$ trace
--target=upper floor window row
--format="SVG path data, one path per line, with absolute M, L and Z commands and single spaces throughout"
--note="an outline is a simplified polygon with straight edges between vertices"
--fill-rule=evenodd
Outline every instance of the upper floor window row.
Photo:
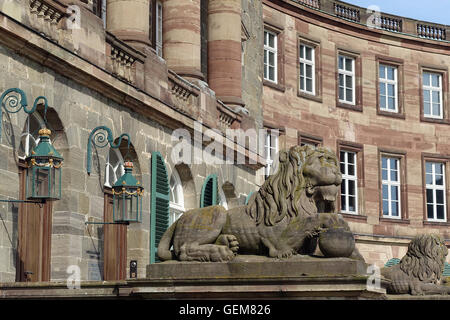
M 378 114 L 396 117 L 405 118 L 404 101 L 404 82 L 403 61 L 393 58 L 376 58 L 377 93 L 376 100 Z M 450 113 L 446 110 L 448 91 L 448 71 L 444 69 L 440 70 L 421 66 L 419 79 L 420 107 L 421 120 L 442 123 L 450 123 Z M 359 54 L 337 49 L 336 65 L 336 104 L 341 107 L 362 111 L 362 62 Z M 297 64 L 298 72 L 298 92 L 300 96 L 321 101 L 321 70 L 320 43 L 309 40 L 299 39 Z M 276 32 L 268 28 L 264 32 L 264 79 L 267 84 L 277 84 L 284 88 L 280 82 L 282 69 L 282 60 L 278 55 L 282 55 L 279 38 L 283 36 L 280 32 Z

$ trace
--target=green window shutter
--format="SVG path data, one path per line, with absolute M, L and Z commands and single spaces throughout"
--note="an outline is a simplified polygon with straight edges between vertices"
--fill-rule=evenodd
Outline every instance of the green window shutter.
M 203 185 L 201 195 L 201 201 L 200 206 L 201 208 L 219 204 L 218 203 L 218 192 L 217 175 L 215 174 L 210 174 L 206 179 Z
M 251 192 L 250 192 L 246 198 L 245 203 L 245 205 L 247 205 L 251 197 L 254 193 L 254 191 L 253 191 Z
M 385 267 L 390 267 L 400 263 L 400 259 L 396 258 L 391 258 L 393 259 L 388 260 L 385 265 Z
M 170 191 L 167 170 L 162 155 L 158 152 L 153 152 L 151 160 L 151 210 L 150 233 L 150 262 L 151 264 L 159 261 L 157 254 L 157 247 L 164 233 L 167 229 L 169 225 L 169 211 Z

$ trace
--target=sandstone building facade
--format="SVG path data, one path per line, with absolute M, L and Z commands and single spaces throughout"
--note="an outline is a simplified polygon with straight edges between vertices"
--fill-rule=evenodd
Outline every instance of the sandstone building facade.
M 357 238 L 357 246 L 368 263 L 375 263 L 381 267 L 392 258 L 401 258 L 406 252 L 407 244 L 412 236 L 423 233 L 437 233 L 449 241 L 448 207 L 449 149 L 448 139 L 450 42 L 449 37 L 450 26 L 423 22 L 366 9 L 337 1 L 291 1 L 263 1 L 263 18 L 265 34 L 265 69 L 262 105 L 266 126 L 284 130 L 278 144 L 282 147 L 305 143 L 329 147 L 339 155 L 344 179 L 338 209 L 350 224 Z
M 169 223 L 184 211 L 203 204 L 202 192 L 211 180 L 218 185 L 215 198 L 223 205 L 230 207 L 245 203 L 247 197 L 261 185 L 279 149 L 306 143 L 327 146 L 339 154 L 344 178 L 338 209 L 349 222 L 357 238 L 357 245 L 367 262 L 382 266 L 390 259 L 403 257 L 410 238 L 418 233 L 433 232 L 450 240 L 448 214 L 450 146 L 448 142 L 449 104 L 450 27 L 365 10 L 339 1 L 317 0 L 139 0 L 3 0 L 0 5 L 0 92 L 13 88 L 23 89 L 30 101 L 39 96 L 47 97 L 49 110 L 45 114 L 41 105 L 31 117 L 22 112 L 3 114 L 0 153 L 0 199 L 23 199 L 25 193 L 23 160 L 37 141 L 39 129 L 47 125 L 52 130 L 51 143 L 64 156 L 61 199 L 45 205 L 0 202 L 0 282 L 66 280 L 69 266 L 79 266 L 81 280 L 113 280 L 145 276 L 145 266 L 155 258 L 151 238 L 158 228 L 152 224 L 152 171 L 152 159 L 158 158 L 166 172 L 170 201 L 166 210 Z M 180 127 L 192 133 L 199 122 L 202 132 L 213 129 L 224 137 L 227 129 L 278 129 L 279 134 L 263 138 L 268 155 L 232 144 L 233 150 L 247 158 L 246 164 L 174 163 L 171 155 L 174 143 L 171 133 Z M 103 224 L 111 222 L 111 187 L 122 173 L 124 158 L 134 161 L 134 173 L 144 188 L 142 222 L 127 226 Z M 110 128 L 115 138 L 128 133 L 132 148 L 128 151 L 125 143 L 118 148 L 98 148 L 94 150 L 92 174 L 86 174 L 88 137 L 91 131 L 101 125 Z M 207 144 L 192 139 L 190 148 L 204 149 Z M 129 265 L 137 262 L 135 274 Z

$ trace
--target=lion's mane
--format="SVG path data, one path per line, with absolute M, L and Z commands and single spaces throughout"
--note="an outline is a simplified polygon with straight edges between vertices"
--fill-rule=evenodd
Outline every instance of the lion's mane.
M 247 214 L 254 219 L 257 225 L 263 223 L 267 226 L 271 226 L 275 225 L 287 216 L 291 218 L 296 217 L 302 212 L 299 206 L 299 199 L 307 184 L 307 179 L 305 179 L 303 171 L 308 158 L 313 156 L 317 156 L 332 152 L 328 149 L 323 147 L 314 147 L 306 145 L 304 146 L 295 146 L 290 148 L 289 151 L 280 151 L 277 171 L 273 174 L 269 176 L 256 194 L 250 198 L 247 208 Z
M 443 272 L 445 264 L 445 259 L 448 253 L 448 250 L 444 242 L 440 236 L 432 234 L 430 235 L 420 235 L 414 238 L 409 244 L 407 253 L 401 260 L 399 264 L 400 269 L 410 277 L 413 277 L 425 282 L 429 282 L 437 284 L 439 281 Z

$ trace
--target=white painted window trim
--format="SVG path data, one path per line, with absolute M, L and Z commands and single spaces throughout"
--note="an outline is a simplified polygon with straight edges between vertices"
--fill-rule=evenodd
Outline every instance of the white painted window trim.
M 385 78 L 381 78 L 381 74 L 379 77 L 379 82 L 385 86 L 386 97 L 384 98 L 386 103 L 386 108 L 381 108 L 381 102 L 379 107 L 381 111 L 396 113 L 398 113 L 398 69 L 397 67 L 383 64 L 380 64 L 379 67 L 384 67 L 385 69 Z M 393 110 L 389 109 L 389 104 L 388 85 L 390 84 L 394 85 L 394 89 L 395 109 Z M 389 67 L 394 68 L 394 80 L 388 79 L 387 73 L 388 74 L 387 70 Z M 381 96 L 381 92 L 379 92 L 379 100 L 381 101 L 382 97 Z
M 124 161 L 121 153 L 119 149 L 117 148 L 110 148 L 110 150 L 108 153 L 106 161 L 105 170 L 105 179 L 104 186 L 111 188 L 112 188 L 113 184 L 125 173 L 124 165 Z M 118 160 L 117 163 L 111 163 L 110 160 L 110 152 L 114 152 Z M 110 175 L 109 168 L 111 168 L 114 173 L 114 177 L 113 178 L 112 183 L 110 183 Z
M 381 172 L 382 186 L 387 184 L 388 188 L 388 198 L 387 200 L 389 205 L 388 208 L 388 215 L 385 215 L 383 211 L 383 191 L 381 187 L 382 199 L 381 207 L 384 218 L 399 219 L 400 220 L 402 215 L 401 206 L 402 205 L 401 200 L 401 169 L 400 167 L 401 163 L 399 158 L 387 156 L 382 156 L 381 160 L 386 157 L 387 161 L 387 180 L 382 180 L 382 161 L 381 164 Z M 391 186 L 397 186 L 398 194 L 397 193 L 398 203 L 398 216 L 392 216 L 392 208 L 391 203 L 393 202 L 392 197 L 391 190 Z M 398 181 L 392 181 L 390 172 L 391 170 L 391 166 L 390 159 L 397 161 L 397 173 Z
M 339 102 L 346 104 L 355 105 L 356 105 L 356 75 L 355 71 L 356 59 L 353 57 L 348 56 L 340 54 L 339 56 L 338 54 L 338 74 L 342 74 L 344 77 L 344 99 L 339 98 L 339 88 L 341 88 L 339 81 L 339 75 L 338 78 L 338 94 Z M 346 76 L 351 76 L 352 80 L 352 101 L 350 102 L 346 100 L 347 96 L 346 89 L 348 88 L 346 85 Z M 346 66 L 345 60 L 351 60 L 352 62 L 352 71 L 349 71 L 345 70 L 345 64 Z M 339 69 L 339 61 L 341 57 L 344 58 L 343 69 Z
M 426 184 L 426 191 L 430 188 L 433 192 L 433 203 L 428 203 L 426 193 L 425 195 L 426 207 L 427 221 L 438 222 L 447 222 L 447 212 L 446 208 L 447 204 L 446 195 L 446 177 L 445 164 L 440 162 L 425 161 L 431 164 L 432 164 L 432 180 L 433 184 Z M 444 204 L 443 202 L 444 210 L 444 219 L 437 219 L 437 212 L 436 191 L 442 189 L 443 193 Z M 435 185 L 436 177 L 436 164 L 442 165 L 443 185 Z M 433 218 L 428 218 L 428 204 L 433 204 Z M 425 175 L 429 174 L 428 173 L 425 168 Z M 426 175 L 425 180 L 426 182 Z
M 264 69 L 266 72 L 267 77 L 264 77 L 265 80 L 275 83 L 278 83 L 278 45 L 277 41 L 278 41 L 277 37 L 278 37 L 277 33 L 265 29 L 264 32 L 264 51 L 267 51 L 266 57 L 264 60 Z M 274 55 L 274 65 L 272 66 L 269 63 L 269 52 L 272 52 Z M 270 66 L 274 68 L 274 79 L 270 79 L 269 76 L 269 72 Z M 274 45 L 273 47 L 269 46 L 269 36 L 273 36 L 274 38 Z
M 443 97 L 442 74 L 435 72 L 423 71 L 423 77 L 425 74 L 429 75 L 430 85 L 428 86 L 423 83 L 423 91 L 429 91 L 430 93 L 430 110 L 431 114 L 426 114 L 425 111 L 425 98 L 423 95 L 423 107 L 424 117 L 428 118 L 439 119 L 443 119 Z M 432 114 L 433 112 L 433 104 L 435 103 L 433 100 L 433 92 L 436 92 L 435 91 L 439 92 L 439 104 L 440 116 L 436 116 Z M 439 86 L 435 88 L 432 84 L 432 75 L 437 75 L 439 80 Z
M 182 184 L 178 172 L 174 170 L 169 181 L 170 194 L 169 209 L 170 214 L 169 219 L 169 225 L 173 224 L 185 211 L 184 194 Z M 177 199 L 177 202 L 173 201 L 173 199 Z M 176 193 L 177 197 L 174 196 L 174 193 Z M 174 184 L 171 184 L 173 180 Z
M 341 212 L 348 214 L 358 215 L 358 184 L 357 169 L 358 171 L 357 162 L 357 153 L 352 151 L 341 150 L 344 154 L 344 159 L 340 159 L 340 163 L 344 164 L 345 172 L 341 172 L 342 176 L 342 183 L 344 183 L 345 194 L 346 204 L 346 209 L 342 209 L 342 203 L 341 206 Z M 349 204 L 349 197 L 350 199 L 349 190 L 349 182 L 350 180 L 355 182 L 355 211 L 348 210 Z M 348 158 L 349 153 L 354 154 L 354 175 L 348 174 L 348 167 L 349 163 Z
M 301 43 L 300 46 L 300 53 L 299 57 L 300 67 L 300 77 L 299 90 L 302 92 L 313 95 L 316 95 L 316 79 L 315 74 L 316 70 L 315 65 L 315 47 Z M 306 71 L 306 65 L 308 65 L 312 67 L 312 91 L 308 91 L 306 88 L 306 78 L 307 80 Z M 311 60 L 306 59 L 306 48 L 312 49 L 311 50 L 312 54 L 311 56 Z M 302 65 L 303 63 L 304 70 L 303 85 L 304 89 L 301 89 L 302 80 L 301 75 Z M 303 58 L 301 58 L 302 52 L 303 54 Z
M 271 174 L 271 170 L 273 166 L 275 159 L 271 158 L 271 150 L 274 150 L 275 157 L 278 153 L 278 142 L 279 144 L 278 138 L 280 138 L 276 135 L 272 135 L 272 134 L 271 130 L 268 130 L 266 134 L 265 145 L 265 161 L 266 159 L 265 176 L 267 177 Z M 274 145 L 272 145 L 272 137 L 274 141 Z

